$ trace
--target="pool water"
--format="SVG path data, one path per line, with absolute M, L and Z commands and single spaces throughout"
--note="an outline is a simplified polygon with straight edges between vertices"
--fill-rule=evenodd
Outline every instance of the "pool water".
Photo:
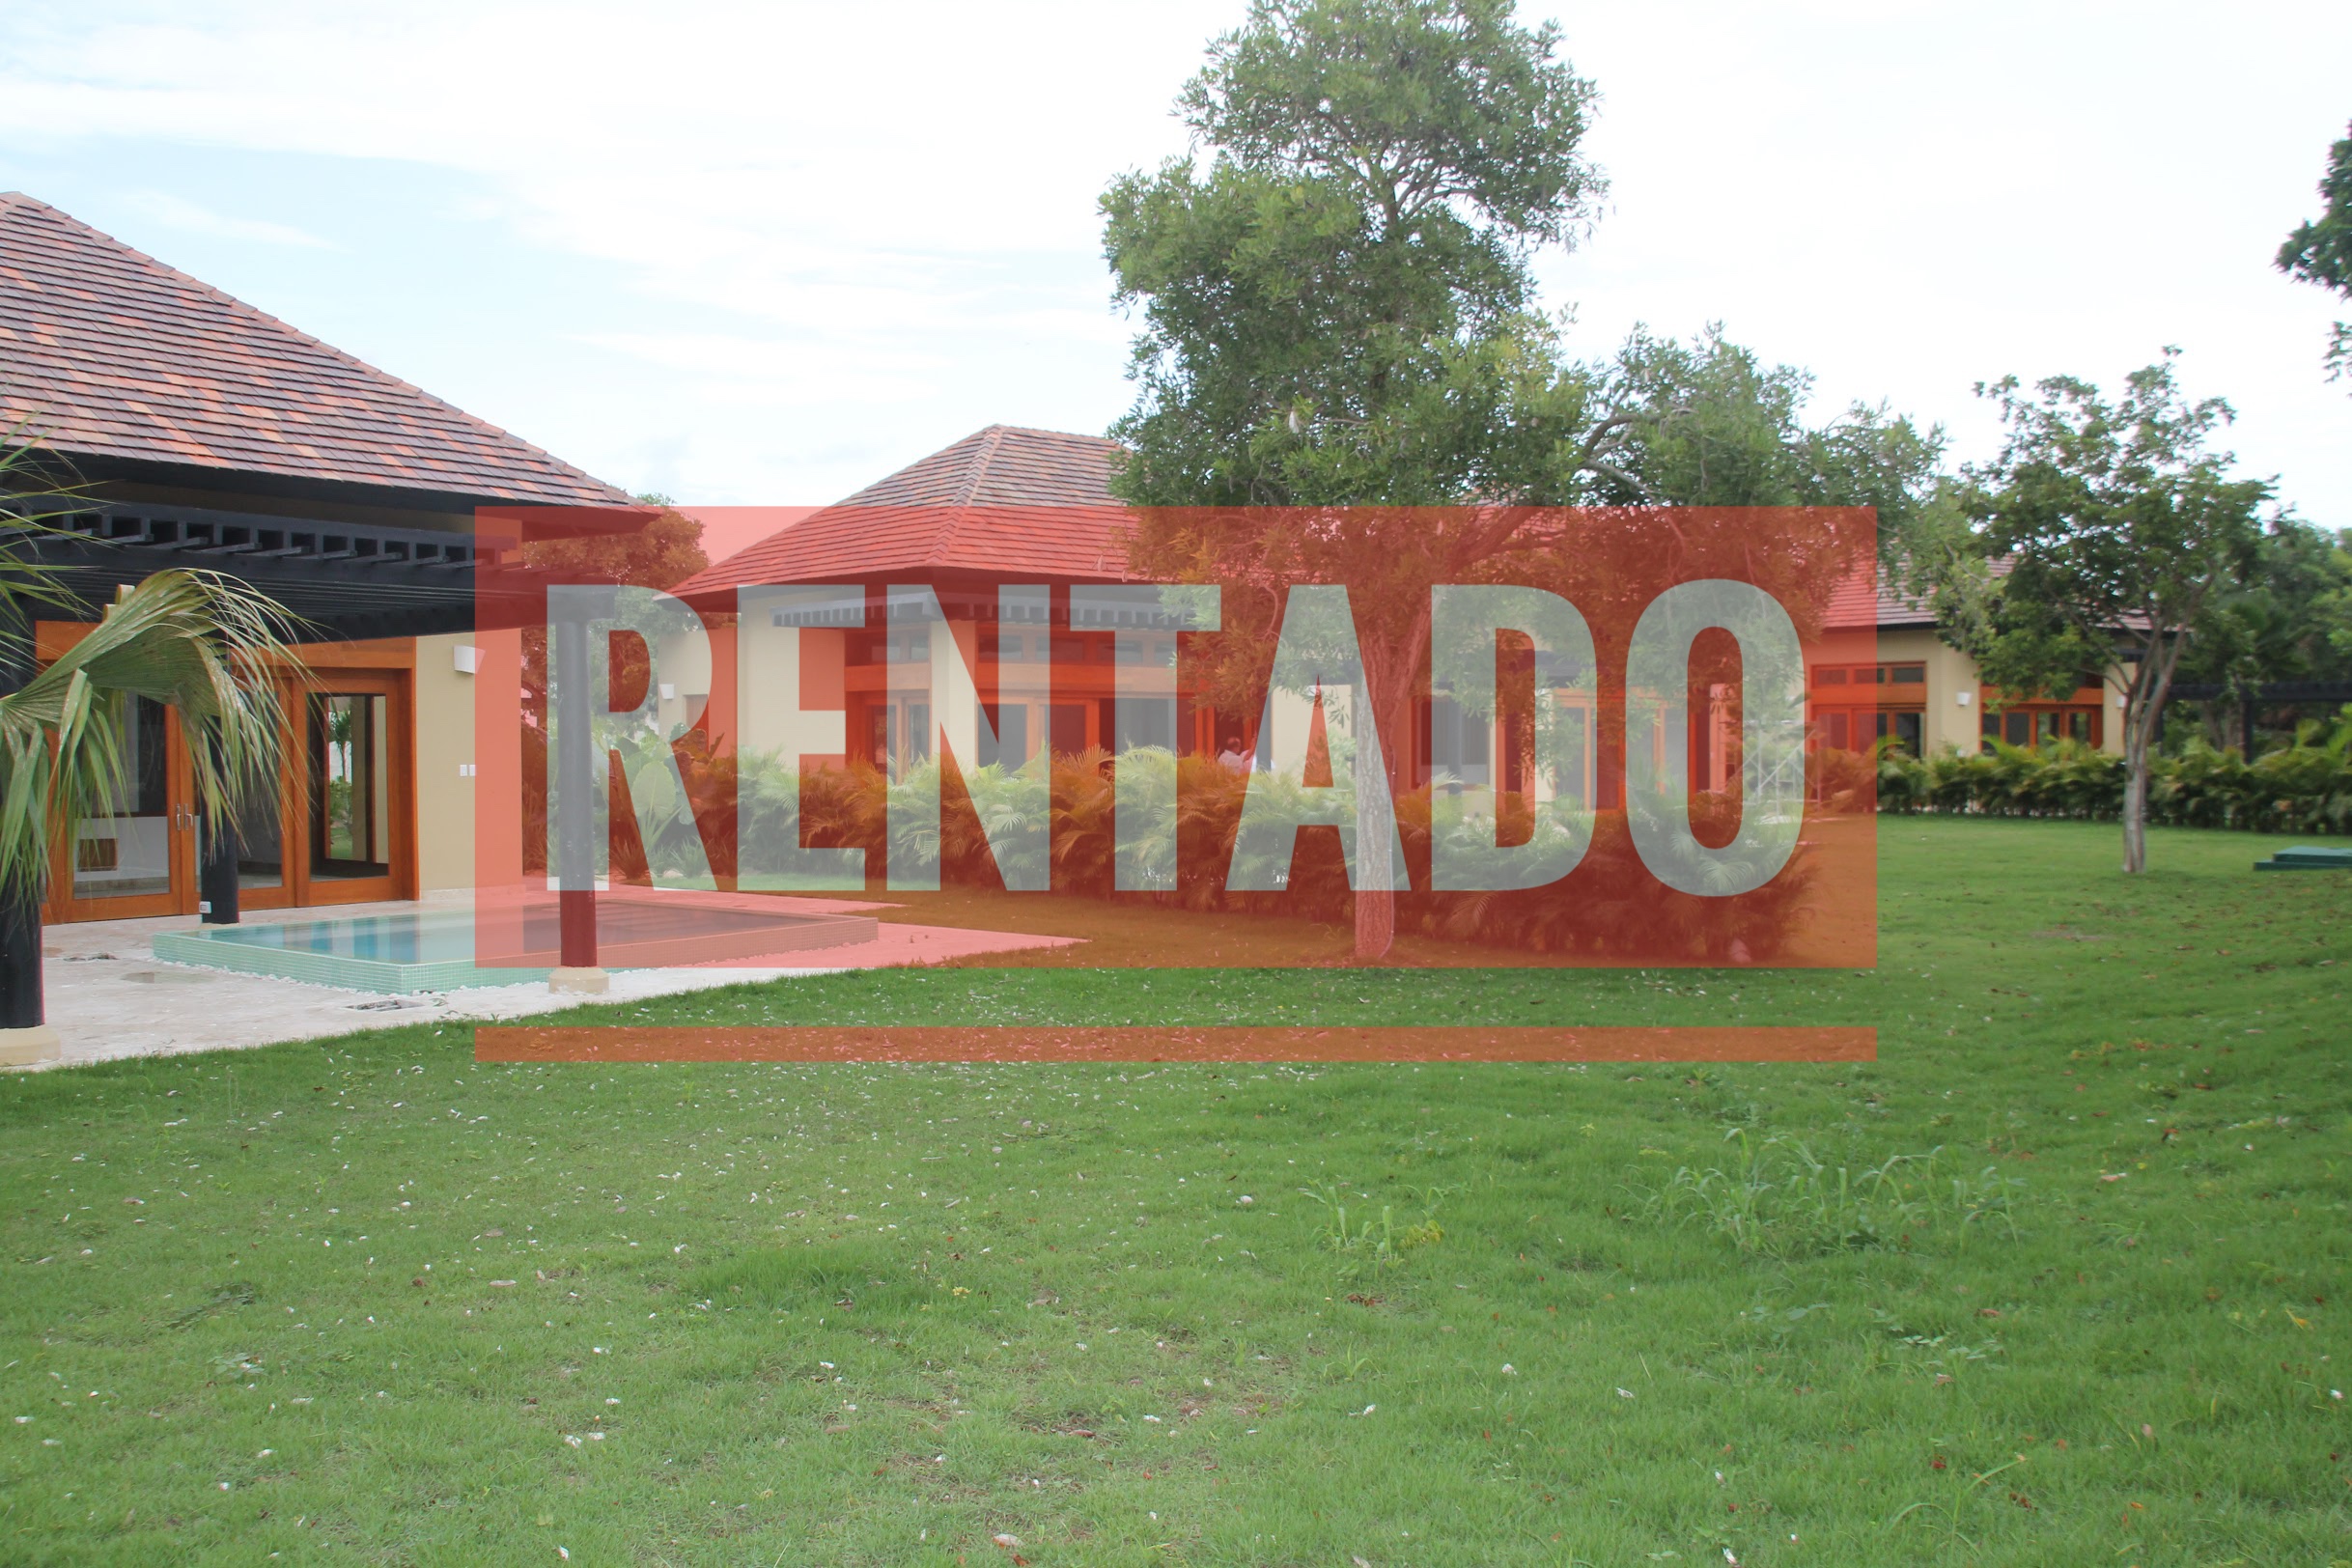
M 243 945 L 332 955 L 396 965 L 411 965 L 471 959 L 474 948 L 471 916 L 453 913 L 402 912 L 337 919 L 311 919 L 290 924 L 218 927 L 205 934 L 213 940 Z
M 476 932 L 470 910 L 427 910 L 229 926 L 208 926 L 155 935 L 152 949 L 158 960 L 388 994 L 512 984 L 545 979 L 556 959 L 556 915 L 550 904 L 509 922 L 509 936 L 521 967 L 477 966 Z M 608 967 L 619 968 L 751 959 L 872 940 L 876 926 L 871 916 L 797 911 L 777 901 L 735 898 L 704 905 L 682 898 L 600 898 L 597 918 L 600 958 Z

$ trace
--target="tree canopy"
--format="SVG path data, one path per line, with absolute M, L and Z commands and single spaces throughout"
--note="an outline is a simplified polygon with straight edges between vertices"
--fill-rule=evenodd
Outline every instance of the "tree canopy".
M 2316 284 L 2343 297 L 2352 298 L 2352 133 L 2333 144 L 2327 168 L 2318 187 L 2324 205 L 2320 217 L 2299 224 L 2282 244 L 2276 261 L 2278 267 L 2297 280 Z M 2332 378 L 2343 377 L 2352 367 L 2352 322 L 2338 322 L 2334 326 L 2327 361 Z
M 1986 682 L 2017 694 L 2072 693 L 2089 674 L 2113 677 L 2125 690 L 2125 870 L 2142 870 L 2145 787 L 2156 715 L 2190 637 L 2226 592 L 2251 573 L 2264 532 L 2259 511 L 2273 491 L 2268 481 L 2231 477 L 2234 456 L 2209 445 L 2233 413 L 2218 397 L 2193 401 L 2179 388 L 2170 349 L 2160 361 L 2130 375 L 2124 396 L 2111 401 L 2094 384 L 2069 376 L 2045 378 L 2029 391 L 2013 377 L 1977 390 L 1999 402 L 2006 434 L 1993 462 L 1967 466 L 1961 506 L 1972 531 L 1960 536 L 1938 597 L 1947 633 L 1975 658 Z
M 1598 98 L 1560 55 L 1556 25 L 1519 26 L 1506 0 L 1255 0 L 1242 27 L 1217 40 L 1178 105 L 1196 141 L 1193 154 L 1116 180 L 1101 200 L 1117 300 L 1142 317 L 1130 366 L 1138 396 L 1110 433 L 1129 449 L 1112 490 L 1142 512 L 1130 565 L 1156 577 L 1234 582 L 1345 581 L 1366 637 L 1361 679 L 1392 775 L 1408 766 L 1411 702 L 1426 684 L 1431 584 L 1478 582 L 1501 559 L 1559 546 L 1537 509 L 1578 504 L 1876 505 L 1896 524 L 1931 490 L 1942 439 L 1880 409 L 1860 408 L 1817 431 L 1801 423 L 1810 378 L 1789 367 L 1767 368 L 1713 329 L 1689 345 L 1638 331 L 1612 361 L 1572 362 L 1540 307 L 1530 260 L 1540 248 L 1578 241 L 1604 183 L 1581 149 Z M 1227 595 L 1218 691 L 1242 686 L 1280 622 L 1279 594 Z M 1378 898 L 1359 899 L 1359 953 L 1385 948 Z
M 1537 245 L 1569 239 L 1601 183 L 1578 152 L 1594 94 L 1557 56 L 1557 27 L 1520 28 L 1501 0 L 1258 0 L 1243 27 L 1218 40 L 1178 105 L 1209 159 L 1179 158 L 1116 181 L 1103 198 L 1106 251 L 1122 304 L 1141 307 L 1145 327 L 1134 350 L 1137 405 L 1113 430 L 1133 453 L 1114 488 L 1142 505 L 1442 505 L 1472 495 L 1535 499 L 1551 458 L 1536 431 L 1556 438 L 1581 425 L 1581 388 L 1561 384 L 1551 325 L 1535 311 L 1528 257 Z

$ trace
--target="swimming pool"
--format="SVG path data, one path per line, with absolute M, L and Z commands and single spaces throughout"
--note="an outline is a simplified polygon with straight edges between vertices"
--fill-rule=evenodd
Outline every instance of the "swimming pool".
M 478 967 L 473 914 L 463 910 L 416 910 L 357 916 L 306 918 L 280 923 L 211 926 L 157 934 L 153 939 L 154 957 L 167 962 L 391 994 L 512 984 L 546 979 L 556 958 L 556 916 L 551 903 L 510 921 L 508 944 L 517 957 L 545 960 L 540 966 Z M 599 957 L 610 968 L 642 967 L 754 959 L 870 941 L 877 928 L 871 915 L 795 910 L 777 901 L 740 897 L 700 904 L 682 897 L 623 897 L 598 900 Z

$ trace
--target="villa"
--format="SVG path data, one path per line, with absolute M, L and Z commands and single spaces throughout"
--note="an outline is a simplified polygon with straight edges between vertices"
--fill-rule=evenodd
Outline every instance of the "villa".
M 234 921 L 239 912 L 406 899 L 473 881 L 473 579 L 479 554 L 514 545 L 476 521 L 480 508 L 629 506 L 623 490 L 22 194 L 0 195 L 0 427 L 42 441 L 87 497 L 66 521 L 83 539 L 42 552 L 72 565 L 90 604 L 164 566 L 204 567 L 247 577 L 305 618 L 318 639 L 302 650 L 313 678 L 289 705 L 288 768 L 272 808 L 218 837 L 200 831 L 187 758 L 172 714 L 141 700 L 125 736 L 134 778 L 117 812 L 93 820 L 53 872 L 44 923 L 173 914 Z M 1117 446 L 1096 436 L 992 425 L 705 570 L 677 590 L 708 609 L 729 609 L 739 584 L 928 584 L 943 598 L 1010 576 L 1057 588 L 1122 578 L 1118 506 L 1107 487 Z M 1809 670 L 1813 745 L 1862 751 L 1883 736 L 1916 751 L 2069 736 L 2119 750 L 2118 693 L 2090 685 L 2061 700 L 2002 704 L 1918 607 L 1885 593 L 1841 597 L 1831 619 L 1839 630 L 1877 629 L 1877 660 Z M 1149 629 L 1077 629 L 1035 627 L 1038 684 L 1000 690 L 988 714 L 1000 752 L 1149 743 L 1211 753 L 1256 719 L 1179 701 L 1173 728 L 1124 729 L 1112 694 L 1119 641 L 1153 635 Z M 941 714 L 888 688 L 889 639 L 918 633 L 879 625 L 842 635 L 829 655 L 842 702 L 834 757 L 923 754 Z M 1440 702 L 1423 707 L 1413 742 L 1418 775 L 1485 776 L 1489 740 Z M 663 686 L 660 716 L 688 722 L 712 686 L 707 669 Z M 51 658 L 85 631 L 87 623 L 41 621 L 35 655 Z M 776 745 L 747 703 L 742 744 Z

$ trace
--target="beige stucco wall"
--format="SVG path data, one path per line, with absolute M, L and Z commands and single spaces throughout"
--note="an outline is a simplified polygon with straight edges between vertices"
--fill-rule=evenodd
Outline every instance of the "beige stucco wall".
M 2124 752 L 2123 737 L 2124 699 L 2129 686 L 2121 682 L 2111 672 L 2106 679 L 2104 702 L 2105 721 L 2102 726 L 2102 750 L 2117 756 Z
M 1930 628 L 1880 630 L 1877 657 L 1883 662 L 1919 661 L 1925 665 L 1926 683 L 1922 728 L 1923 749 L 1930 754 L 1948 745 L 1964 752 L 1974 752 L 1978 745 L 1979 714 L 1976 668 L 1969 657 L 1944 643 Z
M 472 886 L 474 879 L 475 779 L 463 772 L 475 763 L 474 677 L 456 668 L 458 648 L 473 644 L 468 633 L 421 637 L 416 640 L 413 757 L 416 773 L 418 868 L 420 889 L 426 891 Z
M 1927 666 L 1923 732 L 1924 749 L 1931 753 L 1947 745 L 1964 753 L 1974 753 L 1979 745 L 1982 706 L 1979 672 L 1970 657 L 1945 643 L 1932 629 L 1883 630 L 1878 636 L 1878 658 L 1886 662 L 1918 660 Z M 2109 674 L 2104 694 L 2104 718 L 2100 727 L 2102 750 L 2119 755 L 2122 749 L 2122 712 L 2118 700 L 2124 688 Z

